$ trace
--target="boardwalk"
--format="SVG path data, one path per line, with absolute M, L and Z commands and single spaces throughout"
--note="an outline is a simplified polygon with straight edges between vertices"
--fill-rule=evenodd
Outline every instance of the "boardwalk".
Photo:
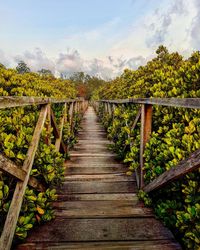
M 136 194 L 137 190 L 135 178 L 131 177 L 125 175 L 126 169 L 123 165 L 116 160 L 114 155 L 108 150 L 109 141 L 106 139 L 106 135 L 101 125 L 97 122 L 97 118 L 93 109 L 89 107 L 82 122 L 82 128 L 79 133 L 79 141 L 75 148 L 71 153 L 71 160 L 66 163 L 65 183 L 59 192 L 59 197 L 58 201 L 54 203 L 56 218 L 52 221 L 34 230 L 30 235 L 25 244 L 18 247 L 18 249 L 101 249 L 116 249 L 114 250 L 127 249 L 141 250 L 150 249 L 166 250 L 173 249 L 181 249 L 179 245 L 174 239 L 170 231 L 165 228 L 154 216 L 151 209 L 145 208 L 143 204 L 139 202 Z

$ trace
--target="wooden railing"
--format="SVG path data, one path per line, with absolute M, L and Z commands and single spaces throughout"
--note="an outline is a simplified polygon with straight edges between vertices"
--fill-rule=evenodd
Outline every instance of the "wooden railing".
M 10 108 L 15 107 L 21 107 L 31 105 L 39 105 L 40 109 L 40 113 L 32 138 L 31 142 L 28 149 L 26 157 L 24 161 L 23 166 L 18 166 L 10 160 L 5 157 L 4 155 L 0 154 L 0 170 L 9 174 L 17 179 L 17 183 L 3 229 L 0 240 L 0 249 L 4 250 L 8 250 L 11 248 L 12 242 L 14 235 L 17 222 L 21 208 L 27 184 L 34 188 L 38 190 L 42 191 L 46 188 L 35 178 L 30 176 L 30 174 L 39 142 L 42 130 L 45 125 L 46 118 L 48 120 L 48 124 L 46 129 L 49 131 L 49 137 L 46 138 L 46 143 L 49 144 L 51 143 L 50 132 L 52 126 L 54 135 L 56 140 L 55 145 L 57 151 L 62 151 L 63 153 L 67 153 L 67 145 L 65 145 L 62 139 L 62 133 L 65 122 L 69 122 L 72 130 L 73 118 L 74 113 L 84 113 L 88 105 L 87 101 L 76 99 L 78 100 L 56 99 L 49 98 L 27 97 L 0 97 L 0 109 Z M 64 107 L 63 112 L 63 116 L 60 120 L 60 124 L 58 125 L 55 118 L 51 105 L 56 103 L 61 103 Z
M 150 138 L 152 129 L 152 116 L 153 110 L 152 106 L 155 105 L 183 108 L 200 109 L 200 98 L 137 98 L 139 99 L 129 98 L 131 99 L 111 100 L 102 100 L 94 102 L 93 103 L 95 110 L 98 110 L 100 104 L 103 104 L 105 113 L 108 113 L 112 118 L 115 107 L 119 105 L 127 105 L 140 104 L 140 107 L 131 127 L 131 130 L 134 130 L 138 121 L 141 120 L 140 137 L 140 164 L 139 168 L 135 171 L 138 188 L 142 189 L 146 192 L 150 192 L 160 188 L 170 182 L 200 167 L 200 149 L 195 152 L 187 159 L 182 161 L 176 166 L 167 171 L 162 174 L 157 178 L 147 185 L 145 187 L 144 180 L 144 152 L 146 144 Z

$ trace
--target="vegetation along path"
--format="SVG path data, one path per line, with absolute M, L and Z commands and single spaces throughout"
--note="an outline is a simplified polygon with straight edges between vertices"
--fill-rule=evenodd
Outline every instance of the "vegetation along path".
M 137 198 L 137 188 L 134 176 L 125 176 L 126 169 L 123 164 L 116 160 L 115 155 L 108 150 L 109 141 L 107 140 L 105 131 L 98 122 L 96 115 L 92 107 L 89 107 L 85 114 L 79 134 L 79 141 L 74 149 L 71 153 L 71 160 L 66 163 L 65 183 L 59 192 L 59 197 L 58 201 L 54 203 L 56 219 L 34 230 L 31 235 L 24 244 L 18 246 L 18 249 L 121 249 L 136 249 L 140 250 L 151 249 L 167 250 L 172 249 L 182 249 L 174 239 L 172 233 L 157 220 L 151 210 L 145 207 Z

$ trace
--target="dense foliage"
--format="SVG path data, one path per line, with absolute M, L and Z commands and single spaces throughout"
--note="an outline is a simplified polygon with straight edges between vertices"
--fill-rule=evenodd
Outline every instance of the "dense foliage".
M 95 76 L 91 76 L 82 72 L 77 72 L 70 76 L 69 80 L 71 80 L 75 85 L 78 93 L 77 95 L 86 99 L 90 99 L 94 90 L 98 88 L 104 84 L 105 82 L 104 80 L 100 78 Z
M 62 182 L 64 175 L 64 170 L 63 165 L 64 159 L 64 155 L 56 151 L 54 145 L 55 139 L 51 130 L 50 135 L 46 128 L 49 121 L 47 120 L 41 137 L 31 173 L 31 175 L 38 179 L 46 187 L 46 191 L 42 192 L 37 191 L 30 187 L 27 187 L 16 229 L 16 239 L 24 239 L 27 235 L 27 231 L 35 225 L 52 219 L 54 215 L 51 204 L 57 197 L 55 187 Z M 39 114 L 39 106 L 28 106 L 24 108 L 17 108 L 5 109 L 0 111 L 0 143 L 1 153 L 13 161 L 19 166 L 22 166 L 28 149 Z M 76 97 L 76 90 L 73 84 L 68 80 L 57 79 L 50 75 L 42 75 L 35 73 L 27 73 L 19 74 L 16 70 L 7 69 L 2 64 L 0 67 L 0 96 L 44 96 L 60 98 L 72 98 Z M 0 232 L 5 220 L 16 184 L 16 179 L 0 171 Z M 70 133 L 69 129 L 69 120 L 66 122 L 64 130 L 64 140 L 71 146 L 75 140 L 75 133 L 79 124 L 80 117 L 77 113 L 72 128 L 74 132 Z M 63 105 L 58 104 L 52 107 L 56 117 L 58 124 L 63 113 Z M 47 136 L 51 136 L 51 143 L 47 145 L 46 140 Z
M 58 79 L 50 75 L 45 76 L 41 76 L 36 73 L 29 73 L 19 74 L 16 70 L 12 69 L 7 69 L 0 65 L 0 95 L 3 96 L 44 96 L 62 98 L 60 97 L 67 98 L 72 98 L 76 96 L 76 90 L 73 83 L 71 81 L 67 80 Z
M 181 98 L 196 97 L 200 97 L 200 52 L 193 53 L 191 57 L 186 60 L 177 53 L 169 53 L 165 47 L 160 46 L 157 51 L 157 57 L 144 66 L 140 67 L 136 70 L 125 70 L 121 76 L 109 82 L 94 92 L 93 99 L 117 99 L 133 97 L 177 97 Z M 151 138 L 147 144 L 144 155 L 145 159 L 145 182 L 146 184 L 173 166 L 176 166 L 179 161 L 186 158 L 192 152 L 200 148 L 200 111 L 192 109 L 161 107 L 163 106 L 153 106 L 153 130 Z M 152 193 L 149 197 L 141 191 L 140 195 L 148 206 L 153 204 L 157 216 L 162 219 L 167 226 L 170 227 L 180 240 L 186 249 L 200 249 L 200 170 L 194 172 L 158 191 Z M 127 106 L 121 105 L 115 108 L 114 116 L 110 117 L 105 111 L 103 106 L 100 106 L 99 115 L 103 123 L 107 129 L 109 138 L 113 139 L 114 143 L 113 148 L 125 162 L 129 162 L 129 169 L 126 174 L 131 174 L 139 165 L 140 121 L 134 130 L 130 129 L 137 114 L 138 106 Z

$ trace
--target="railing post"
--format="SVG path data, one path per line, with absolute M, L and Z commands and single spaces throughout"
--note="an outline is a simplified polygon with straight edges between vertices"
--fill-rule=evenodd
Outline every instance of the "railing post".
M 97 113 L 99 110 L 99 102 L 95 101 L 93 102 L 94 104 L 94 108 Z
M 45 126 L 47 131 L 47 135 L 45 139 L 45 143 L 48 145 L 52 144 L 51 143 L 51 106 L 50 102 L 47 106 L 47 117 L 46 122 L 47 122 Z
M 114 119 L 114 113 L 117 106 L 116 104 L 112 103 L 111 106 L 112 119 Z
M 66 109 L 67 107 L 65 102 L 64 104 L 63 111 L 63 115 L 60 121 L 60 127 L 58 128 L 59 130 L 59 136 L 60 137 L 56 138 L 55 146 L 56 148 L 57 149 L 55 150 L 59 152 L 60 151 L 60 147 L 62 140 L 63 127 L 66 119 Z
M 152 129 L 152 105 L 148 104 L 142 104 L 141 111 L 141 122 L 140 141 L 140 178 L 139 187 L 141 190 L 144 186 L 144 169 L 143 171 L 144 165 L 144 156 L 143 158 L 146 143 L 147 143 L 150 138 L 151 133 Z
M 70 105 L 69 110 L 69 119 L 70 127 L 70 131 L 72 129 L 73 117 L 74 105 L 73 101 Z
M 107 104 L 108 103 L 104 102 L 104 109 L 105 115 L 107 112 Z
M 110 103 L 106 104 L 108 105 L 108 112 L 111 117 L 112 114 L 111 104 Z
M 80 104 L 80 110 L 83 115 L 84 111 L 83 105 L 84 101 L 81 101 Z

